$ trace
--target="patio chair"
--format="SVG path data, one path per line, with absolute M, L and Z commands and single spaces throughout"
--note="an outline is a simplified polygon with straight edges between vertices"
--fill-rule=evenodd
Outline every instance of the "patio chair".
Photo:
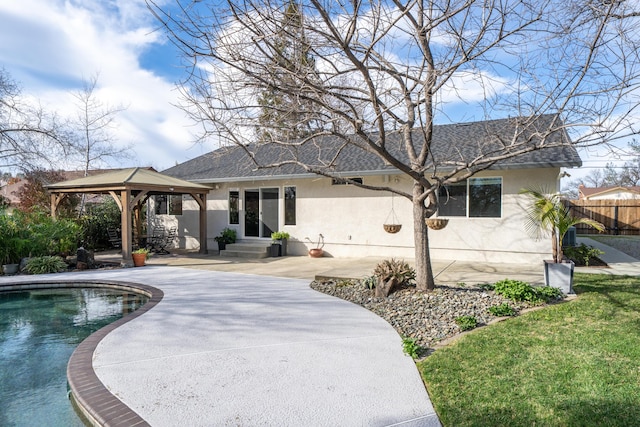
M 173 227 L 167 230 L 163 227 L 155 227 L 148 241 L 148 248 L 153 252 L 159 254 L 169 254 L 169 251 L 167 249 L 174 241 L 177 236 L 177 227 Z
M 115 248 L 121 248 L 122 246 L 122 240 L 119 231 L 108 227 L 107 231 L 108 235 L 108 239 L 111 245 Z

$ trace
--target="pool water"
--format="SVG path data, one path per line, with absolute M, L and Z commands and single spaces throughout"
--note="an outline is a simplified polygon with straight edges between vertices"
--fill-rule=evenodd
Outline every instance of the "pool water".
M 138 308 L 146 302 L 147 297 L 116 290 L 101 288 L 59 288 L 55 289 L 4 293 L 0 292 L 0 426 L 58 426 L 71 427 L 84 425 L 74 411 L 68 396 L 66 369 L 69 358 L 79 343 L 93 332 Z

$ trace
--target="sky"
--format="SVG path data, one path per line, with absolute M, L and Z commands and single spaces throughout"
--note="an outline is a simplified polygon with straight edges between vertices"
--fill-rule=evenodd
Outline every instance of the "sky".
M 110 167 L 152 166 L 160 171 L 210 151 L 216 147 L 194 143 L 197 129 L 175 105 L 180 101 L 175 84 L 184 76 L 178 51 L 169 41 L 142 0 L 5 0 L 0 3 L 0 65 L 22 86 L 23 94 L 41 103 L 46 109 L 55 111 L 64 116 L 76 114 L 72 92 L 80 90 L 84 81 L 99 74 L 97 98 L 107 105 L 115 106 L 122 105 L 128 108 L 117 115 L 113 135 L 118 144 L 133 146 L 132 159 L 111 162 Z M 604 149 L 580 150 L 585 167 L 580 170 L 570 170 L 571 180 L 589 173 L 595 167 L 602 167 L 609 161 L 615 160 Z M 158 0 L 160 6 L 170 0 Z
M 23 95 L 41 103 L 44 108 L 64 116 L 77 114 L 72 93 L 81 90 L 83 82 L 98 74 L 97 97 L 103 104 L 114 107 L 121 105 L 128 108 L 116 116 L 117 126 L 111 131 L 117 144 L 133 146 L 132 159 L 111 162 L 110 167 L 150 166 L 162 170 L 207 152 L 213 148 L 194 143 L 194 126 L 175 105 L 179 100 L 175 84 L 181 77 L 183 72 L 177 50 L 166 38 L 143 0 L 9 0 L 0 2 L 0 64 L 22 88 Z

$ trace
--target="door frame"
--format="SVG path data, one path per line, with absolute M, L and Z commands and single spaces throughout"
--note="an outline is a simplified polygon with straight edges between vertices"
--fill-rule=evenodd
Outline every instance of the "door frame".
M 263 202 L 263 190 L 275 190 L 277 197 L 271 212 L 275 209 L 277 223 L 275 231 L 277 231 L 280 227 L 282 211 L 281 206 L 281 198 L 282 192 L 280 186 L 262 186 L 260 187 L 250 187 L 242 188 L 242 208 L 241 233 L 243 238 L 256 239 L 270 239 L 271 235 L 265 236 L 263 228 L 265 215 L 264 214 L 265 205 Z M 247 236 L 246 231 L 246 216 L 247 212 L 246 193 L 249 192 L 258 192 L 258 236 Z

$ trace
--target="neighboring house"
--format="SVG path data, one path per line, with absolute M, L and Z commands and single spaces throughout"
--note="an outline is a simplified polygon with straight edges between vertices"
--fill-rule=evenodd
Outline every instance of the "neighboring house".
M 216 249 L 215 238 L 225 226 L 236 229 L 240 240 L 269 242 L 271 232 L 278 230 L 290 233 L 288 254 L 305 255 L 321 233 L 324 237 L 326 255 L 337 257 L 374 256 L 402 258 L 414 258 L 412 203 L 388 192 L 367 190 L 353 185 L 345 185 L 329 178 L 305 172 L 302 168 L 290 165 L 274 169 L 256 169 L 242 147 L 232 146 L 211 152 L 163 171 L 167 175 L 212 186 L 207 202 L 208 220 L 208 248 Z M 457 185 L 447 188 L 448 199 L 438 214 L 449 219 L 448 227 L 428 233 L 432 259 L 451 259 L 484 262 L 532 263 L 549 257 L 550 246 L 548 239 L 536 240 L 526 232 L 525 221 L 526 196 L 518 194 L 523 187 L 559 189 L 559 176 L 563 167 L 579 167 L 582 161 L 564 133 L 555 136 L 567 144 L 561 147 L 544 149 L 503 161 Z M 457 158 L 477 155 L 478 147 L 486 148 L 499 143 L 500 134 L 512 136 L 514 128 L 505 120 L 435 126 L 432 153 L 437 158 Z M 351 145 L 340 152 L 332 171 L 343 177 L 360 180 L 365 184 L 392 186 L 411 193 L 412 180 L 374 155 Z M 198 247 L 198 206 L 185 198 L 180 215 L 157 215 L 156 220 L 179 227 L 181 246 L 191 250 Z M 305 156 L 307 162 L 326 161 L 336 154 L 338 145 L 335 140 L 320 138 L 298 149 L 298 154 Z M 273 160 L 286 159 L 291 155 L 286 149 L 268 146 L 257 154 Z M 388 221 L 392 209 L 403 227 L 396 235 L 385 232 L 382 225 Z M 400 142 L 390 137 L 388 144 Z
M 17 178 L 13 178 L 0 187 L 0 195 L 4 197 L 9 203 L 8 211 L 12 210 L 20 205 L 20 201 L 17 195 L 18 191 L 23 187 L 25 183 L 24 179 Z
M 619 186 L 587 187 L 581 184 L 578 188 L 579 194 L 579 200 L 640 200 L 640 186 L 633 186 L 627 187 Z

